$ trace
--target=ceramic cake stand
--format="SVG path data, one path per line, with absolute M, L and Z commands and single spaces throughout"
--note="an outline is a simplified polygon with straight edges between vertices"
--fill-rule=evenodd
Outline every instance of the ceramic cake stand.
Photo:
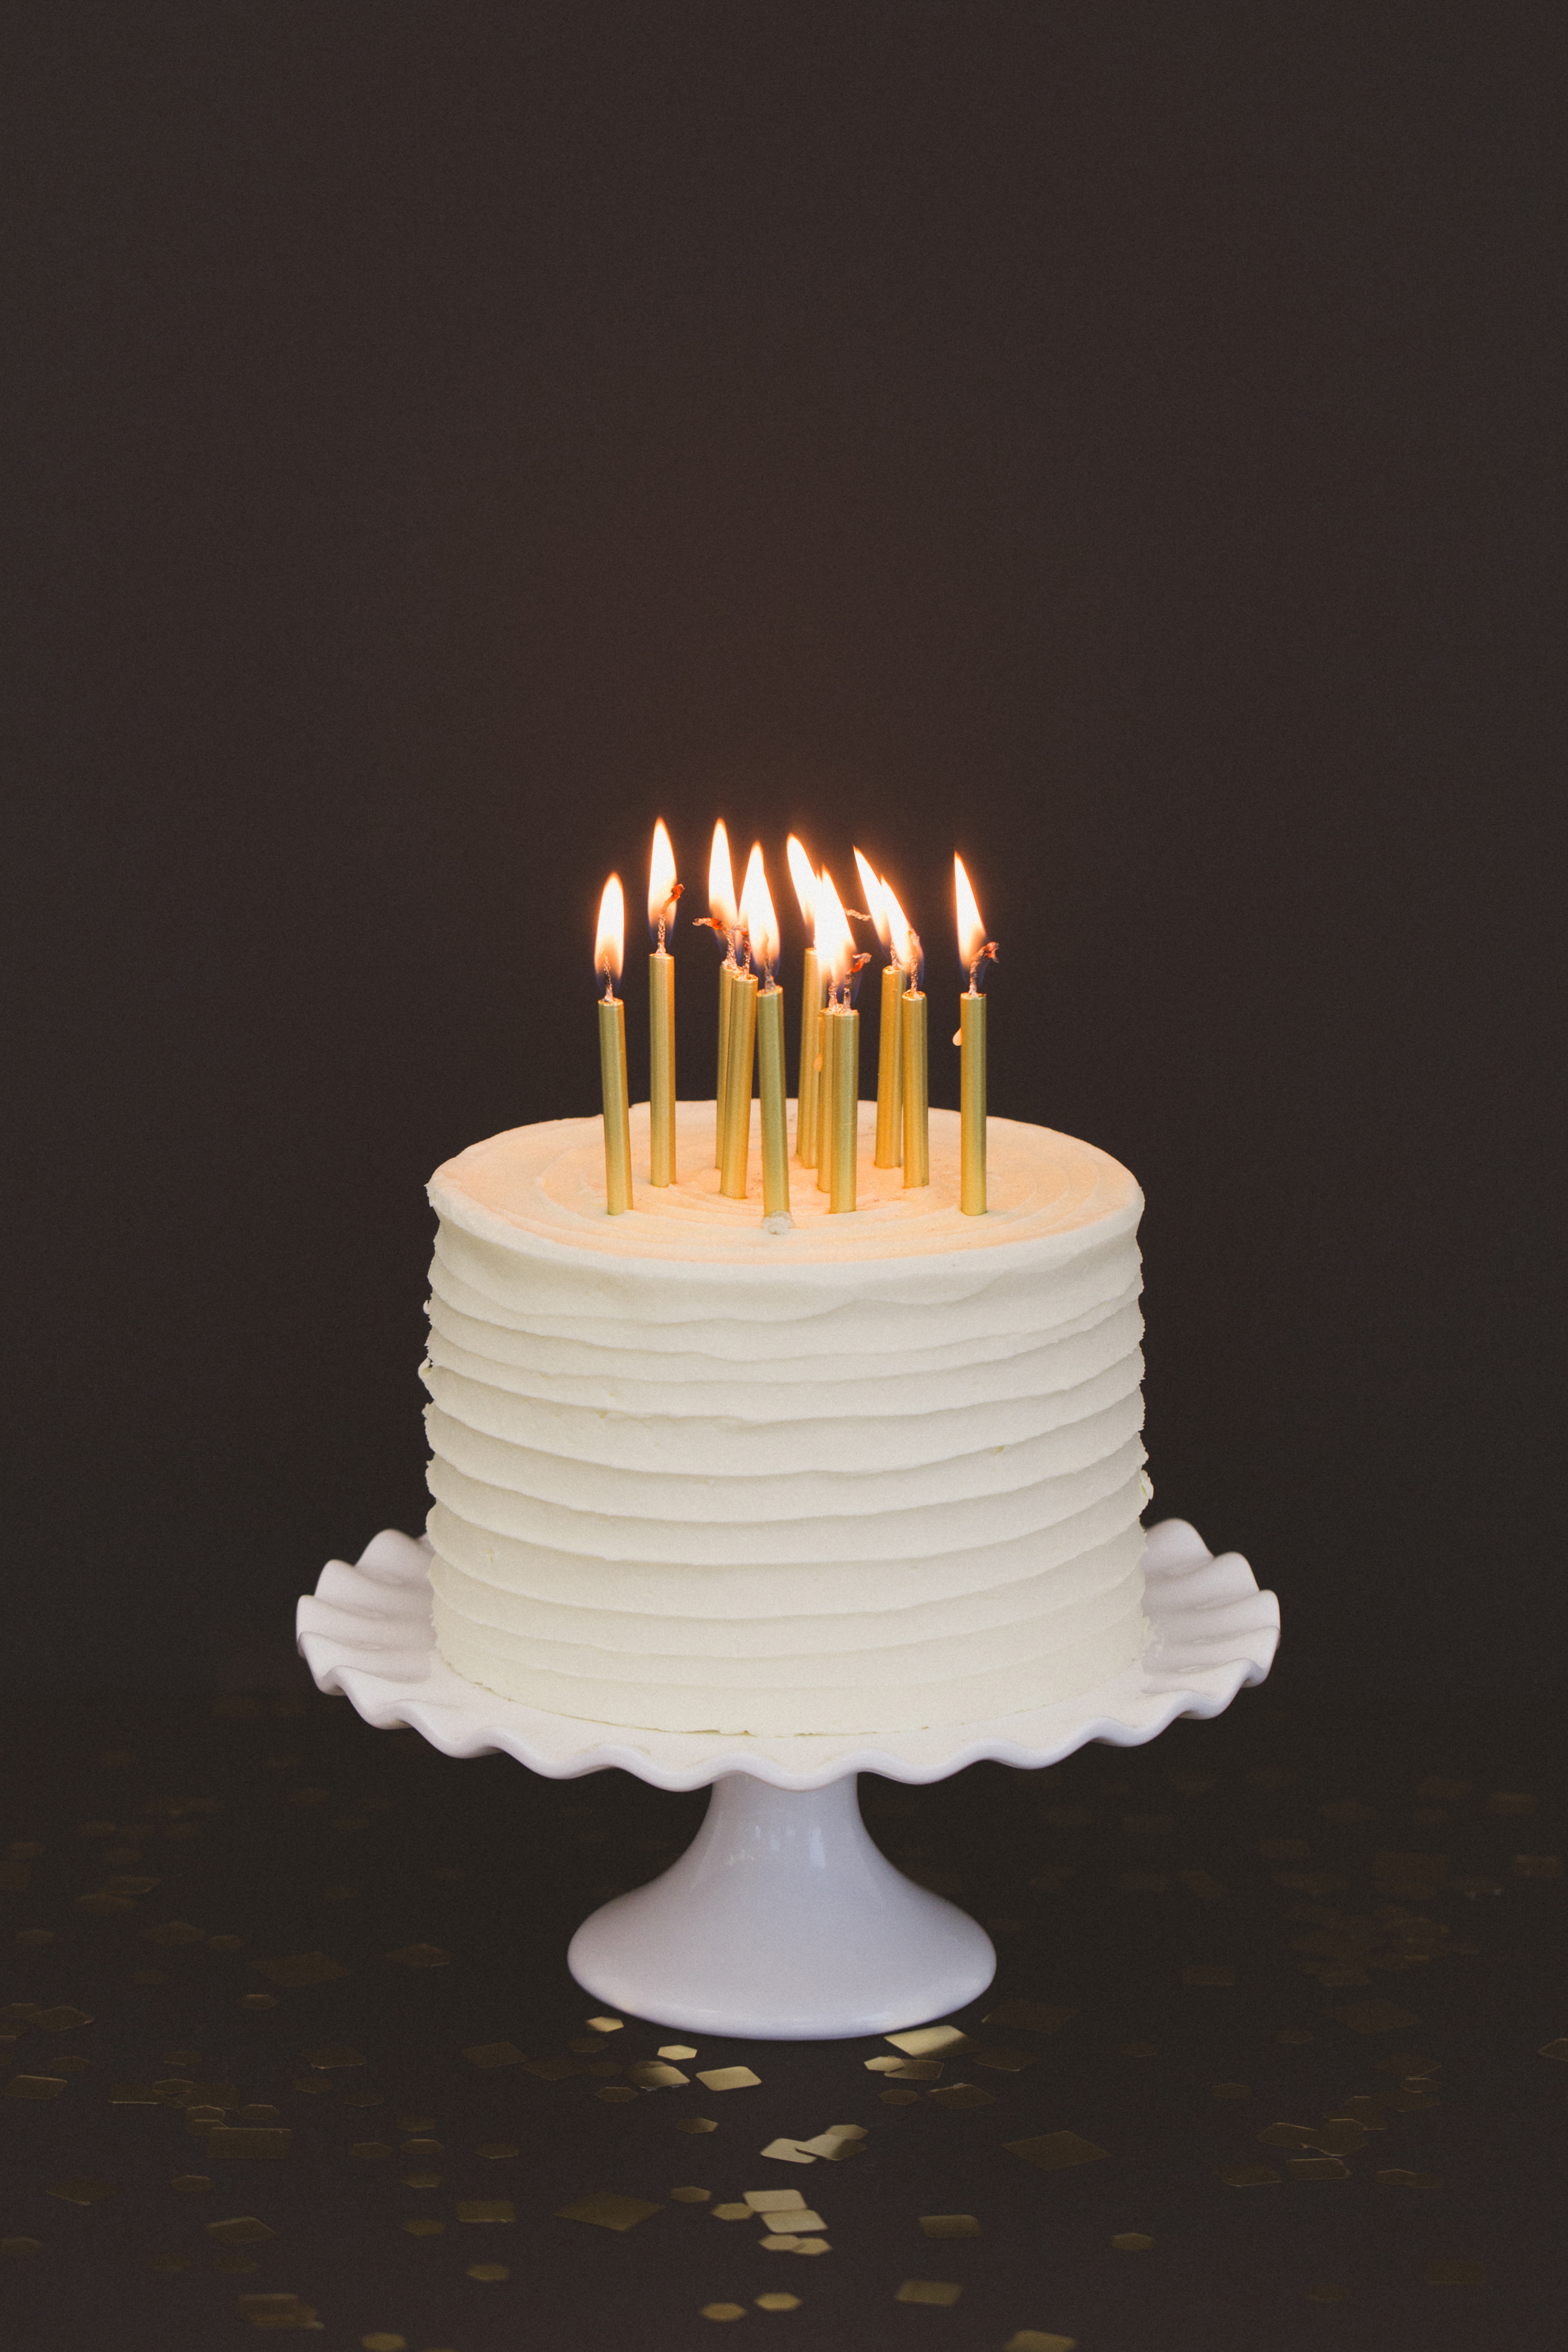
M 901 1733 L 758 1738 L 635 1731 L 561 1717 L 499 1697 L 458 1675 L 434 1651 L 426 1544 L 393 1532 L 378 1535 L 354 1567 L 332 1560 L 298 1608 L 298 1644 L 321 1690 L 341 1691 L 375 1728 L 405 1725 L 454 1758 L 502 1750 L 545 1777 L 566 1779 L 616 1766 L 669 1791 L 714 1784 L 709 1810 L 692 1845 L 660 1878 L 605 1904 L 580 1927 L 567 1952 L 572 1975 L 595 1998 L 658 2023 L 719 2036 L 835 2039 L 898 2030 L 959 2009 L 992 1981 L 996 1956 L 988 1937 L 966 1913 L 902 1876 L 871 1842 L 858 1813 L 856 1776 L 864 1770 L 912 1784 L 937 1781 L 982 1759 L 1029 1769 L 1056 1763 L 1090 1740 L 1142 1745 L 1181 1715 L 1210 1718 L 1268 1673 L 1279 1640 L 1279 1605 L 1237 1553 L 1214 1558 L 1190 1525 L 1171 1519 L 1152 1529 L 1144 1559 L 1150 1643 L 1140 1663 L 1081 1698 L 992 1720 Z

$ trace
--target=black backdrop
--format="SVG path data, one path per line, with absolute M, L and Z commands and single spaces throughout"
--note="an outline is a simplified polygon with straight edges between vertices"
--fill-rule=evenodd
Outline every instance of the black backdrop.
M 1088 1135 L 1131 1165 L 1148 1192 L 1149 1439 L 1159 1507 L 1246 1551 L 1283 1598 L 1289 1665 L 1308 1688 L 1500 1687 L 1552 1673 L 1564 1631 L 1547 1514 L 1557 1348 L 1549 1280 L 1559 1186 L 1547 663 L 1561 639 L 1544 301 L 1553 273 L 1552 11 L 933 5 L 227 5 L 34 10 L 12 17 L 13 679 L 21 741 L 5 825 L 10 1492 L 6 1669 L 15 1685 L 237 1685 L 288 1675 L 290 1604 L 328 1556 L 423 1515 L 419 1362 L 430 1168 L 500 1126 L 595 1107 L 592 915 L 612 863 L 639 897 L 649 826 L 662 812 L 699 887 L 713 814 L 767 846 L 780 900 L 790 826 L 845 877 L 854 838 L 907 887 L 937 1000 L 953 990 L 947 859 L 963 847 L 1005 957 L 993 987 L 993 1108 Z M 710 1091 L 711 942 L 682 926 L 682 1092 Z M 954 1100 L 956 1057 L 936 1047 L 933 1097 Z

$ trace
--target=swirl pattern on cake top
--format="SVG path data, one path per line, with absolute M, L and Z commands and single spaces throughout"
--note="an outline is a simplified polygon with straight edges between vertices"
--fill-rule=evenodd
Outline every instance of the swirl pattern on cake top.
M 931 1113 L 931 1186 L 905 1192 L 900 1171 L 871 1167 L 875 1105 L 861 1106 L 860 1209 L 833 1217 L 811 1171 L 791 1163 L 793 1226 L 763 1227 L 758 1178 L 745 1202 L 719 1195 L 711 1104 L 679 1106 L 677 1184 L 659 1192 L 637 1180 L 632 1211 L 605 1215 L 601 1122 L 589 1118 L 531 1125 L 478 1143 L 437 1171 L 427 1385 L 435 1638 L 447 1662 L 477 1685 L 559 1715 L 626 1727 L 739 1734 L 881 1731 L 988 1718 L 1094 1688 L 1142 1653 L 1142 1473 L 1137 1183 L 1116 1161 L 1086 1142 L 1001 1118 L 989 1121 L 989 1213 L 973 1219 L 958 1210 L 958 1117 Z M 647 1167 L 647 1106 L 632 1111 L 634 1170 Z

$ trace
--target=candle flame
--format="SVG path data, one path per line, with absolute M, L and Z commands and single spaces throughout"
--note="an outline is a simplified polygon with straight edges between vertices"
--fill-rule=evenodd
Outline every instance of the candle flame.
M 893 889 L 884 877 L 880 877 L 880 886 L 888 919 L 891 961 L 910 975 L 910 985 L 912 989 L 917 983 L 921 951 L 918 937 L 913 931 Z
M 883 887 L 875 871 L 858 849 L 855 848 L 853 853 L 867 901 L 867 911 L 884 950 L 889 950 L 889 928 Z
M 740 919 L 749 938 L 753 969 L 759 968 L 770 985 L 779 950 L 779 924 L 766 877 L 760 843 L 752 845 L 742 887 Z
M 821 969 L 827 974 L 834 991 L 843 985 L 854 969 L 857 951 L 845 910 L 830 875 L 825 867 L 819 877 L 816 908 L 816 945 Z
M 961 962 L 970 973 L 973 987 L 975 969 L 986 947 L 985 929 L 962 859 L 955 855 L 954 866 L 958 945 Z
M 817 878 L 801 843 L 792 834 L 786 843 L 786 854 L 792 880 L 795 888 L 804 921 L 808 928 L 814 927 Z
M 732 934 L 738 927 L 739 919 L 736 904 L 732 868 L 726 829 L 721 819 L 715 825 L 709 871 L 710 912 L 715 925 L 727 934 Z
M 663 821 L 656 822 L 650 857 L 647 908 L 649 929 L 658 933 L 659 947 L 663 947 L 666 926 L 674 922 L 679 892 L 676 878 L 677 868 L 669 836 Z
M 595 952 L 595 970 L 605 976 L 606 999 L 614 997 L 614 982 L 621 976 L 624 961 L 625 932 L 625 907 L 623 888 L 619 876 L 613 874 L 605 886 L 600 907 Z

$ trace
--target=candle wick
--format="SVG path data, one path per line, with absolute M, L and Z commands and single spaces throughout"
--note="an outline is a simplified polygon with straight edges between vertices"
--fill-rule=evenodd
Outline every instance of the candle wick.
M 605 988 L 603 1001 L 606 1003 L 612 1003 L 616 1002 L 614 991 L 613 976 L 607 967 L 605 972 Z

